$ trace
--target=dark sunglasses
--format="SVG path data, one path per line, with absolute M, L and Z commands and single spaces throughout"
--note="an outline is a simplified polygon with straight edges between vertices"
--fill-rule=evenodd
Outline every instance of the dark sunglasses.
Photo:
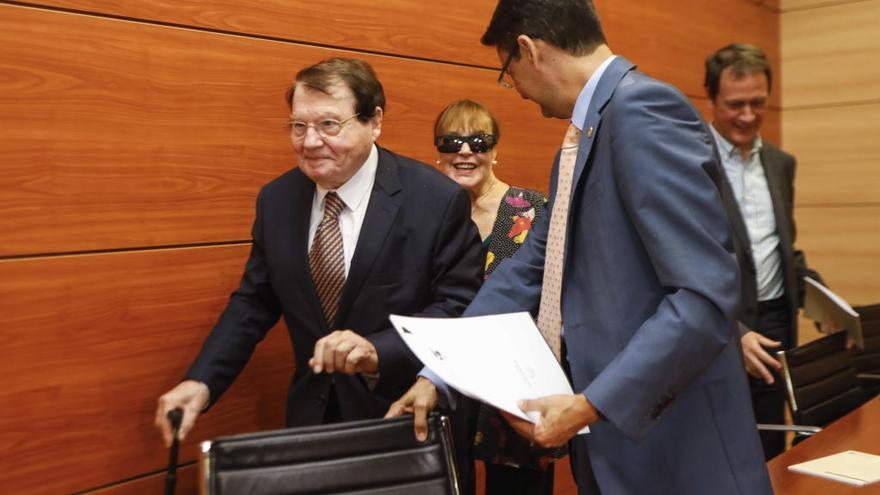
M 475 153 L 482 153 L 491 150 L 497 142 L 496 136 L 489 134 L 476 134 L 468 136 L 448 135 L 443 135 L 435 137 L 435 145 L 440 153 L 456 153 L 460 151 L 465 141 L 469 146 L 470 150 Z

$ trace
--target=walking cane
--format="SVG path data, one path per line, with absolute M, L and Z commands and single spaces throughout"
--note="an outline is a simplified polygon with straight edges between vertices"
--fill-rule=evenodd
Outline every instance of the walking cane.
M 165 495 L 173 495 L 175 491 L 176 478 L 176 474 L 178 459 L 179 441 L 178 436 L 183 413 L 181 409 L 177 408 L 168 412 L 167 416 L 171 423 L 172 427 L 172 444 L 170 450 L 169 463 L 165 482 Z

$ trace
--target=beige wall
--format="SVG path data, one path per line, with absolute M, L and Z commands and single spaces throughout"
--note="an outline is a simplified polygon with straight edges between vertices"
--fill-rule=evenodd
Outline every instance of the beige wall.
M 784 147 L 798 158 L 796 189 L 796 217 L 798 225 L 798 246 L 805 251 L 809 264 L 821 273 L 830 287 L 854 305 L 880 302 L 880 137 L 880 0 L 782 0 L 781 6 L 782 135 Z M 802 340 L 810 340 L 817 335 L 812 325 L 801 320 Z

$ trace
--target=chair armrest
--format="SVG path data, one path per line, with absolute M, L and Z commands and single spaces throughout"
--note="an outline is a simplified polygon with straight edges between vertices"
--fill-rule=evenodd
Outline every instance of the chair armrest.
M 874 373 L 858 373 L 857 375 L 858 379 L 863 380 L 880 381 L 880 374 Z
M 790 425 L 768 424 L 757 424 L 758 431 L 772 431 L 795 432 L 797 435 L 810 436 L 821 431 L 821 427 L 802 425 Z

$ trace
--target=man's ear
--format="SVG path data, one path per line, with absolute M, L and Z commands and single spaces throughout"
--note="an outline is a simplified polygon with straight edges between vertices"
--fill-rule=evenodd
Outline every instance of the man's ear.
M 538 61 L 539 53 L 539 48 L 537 44 L 538 40 L 533 39 L 526 35 L 522 34 L 517 37 L 517 42 L 520 53 L 520 57 L 525 58 L 530 64 L 534 64 Z
M 379 137 L 381 133 L 382 127 L 383 116 L 383 111 L 381 107 L 377 106 L 375 110 L 374 116 L 370 120 L 372 127 L 372 141 L 375 142 Z

